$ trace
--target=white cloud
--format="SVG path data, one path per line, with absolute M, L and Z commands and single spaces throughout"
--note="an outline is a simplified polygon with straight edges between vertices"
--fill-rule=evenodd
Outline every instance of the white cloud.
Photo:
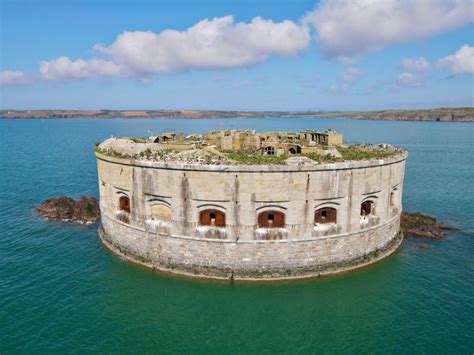
M 304 17 L 303 23 L 311 25 L 316 29 L 320 49 L 327 57 L 338 58 L 346 58 L 377 50 L 389 44 L 415 41 L 465 25 L 474 20 L 473 0 L 322 0 L 318 6 Z
M 328 90 L 333 93 L 345 93 L 355 85 L 357 81 L 362 75 L 362 71 L 354 66 L 349 66 L 339 75 L 340 83 L 334 83 L 329 86 Z
M 402 72 L 398 77 L 398 84 L 401 86 L 415 87 L 419 87 L 423 86 L 425 80 L 416 75 L 412 73 L 408 72 Z
M 64 81 L 78 79 L 82 79 L 101 76 L 119 76 L 127 74 L 127 70 L 111 61 L 100 59 L 95 59 L 85 60 L 79 59 L 72 61 L 67 57 L 63 56 L 49 61 L 42 61 L 40 64 L 40 71 L 42 79 L 47 80 L 60 80 Z
M 454 74 L 474 74 L 474 47 L 470 46 L 466 44 L 453 54 L 445 57 L 441 59 L 437 63 L 439 67 L 446 68 Z
M 257 17 L 249 23 L 234 23 L 232 15 L 210 20 L 206 19 L 199 22 L 185 31 L 166 30 L 157 34 L 152 32 L 125 32 L 118 36 L 115 42 L 110 47 L 104 47 L 97 44 L 95 48 L 109 55 L 117 62 L 125 65 L 136 72 L 150 73 L 157 72 L 174 72 L 192 69 L 214 69 L 239 67 L 252 65 L 265 60 L 271 55 L 290 56 L 297 54 L 309 45 L 309 35 L 308 30 L 288 20 L 277 23 Z
M 11 86 L 28 85 L 33 83 L 35 79 L 33 75 L 20 71 L 1 71 L 0 74 L 0 85 L 3 86 Z
M 427 79 L 427 75 L 432 65 L 423 57 L 418 58 L 403 58 L 401 65 L 402 69 L 402 73 L 398 77 L 397 83 L 401 86 L 414 87 L 422 87 L 425 83 Z
M 349 67 L 341 74 L 340 79 L 346 82 L 353 82 L 357 80 L 362 74 L 362 73 L 359 68 L 353 67 Z
M 417 59 L 415 58 L 406 58 L 402 60 L 402 67 L 403 71 L 408 72 L 418 72 L 425 71 L 429 69 L 430 69 L 430 63 L 423 57 L 421 57 Z
M 333 84 L 328 87 L 329 91 L 333 93 L 344 93 L 348 91 L 350 85 L 342 83 L 344 84 Z
M 121 33 L 110 46 L 95 44 L 94 49 L 109 57 L 110 60 L 98 59 L 86 60 L 80 59 L 73 61 L 66 57 L 62 57 L 41 63 L 40 71 L 45 80 L 64 80 L 103 76 L 144 75 L 152 73 L 170 73 L 196 69 L 218 69 L 250 66 L 263 61 L 274 55 L 287 57 L 296 55 L 309 46 L 310 37 L 308 28 L 287 20 L 277 23 L 256 16 L 250 23 L 235 23 L 231 15 L 210 20 L 205 19 L 184 31 L 166 30 L 159 33 L 139 31 Z
M 438 61 L 431 65 L 424 57 L 417 58 L 406 58 L 401 61 L 402 72 L 398 77 L 397 83 L 402 86 L 416 87 L 420 87 L 424 85 L 432 69 L 446 69 L 455 74 L 474 74 L 474 48 L 466 44 L 453 54 L 447 56 L 438 60 Z

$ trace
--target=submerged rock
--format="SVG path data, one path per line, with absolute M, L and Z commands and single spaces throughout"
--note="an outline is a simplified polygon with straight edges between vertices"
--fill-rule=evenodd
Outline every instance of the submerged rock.
M 70 197 L 64 196 L 59 196 L 61 197 L 47 199 L 39 205 L 36 209 L 41 216 L 47 219 L 53 220 L 72 221 L 82 223 L 91 223 L 96 221 L 100 216 L 100 210 L 97 201 L 94 197 L 87 196 L 83 196 L 77 201 Z
M 404 234 L 405 236 L 414 237 L 418 237 L 432 239 L 442 239 L 445 235 L 444 230 L 449 229 L 456 229 L 452 227 L 441 223 L 440 223 L 434 218 L 423 214 L 419 212 L 402 212 L 400 225 L 400 229 Z
M 429 245 L 424 243 L 419 243 L 421 244 L 417 244 L 417 247 L 420 249 L 425 250 L 429 250 L 431 249 Z

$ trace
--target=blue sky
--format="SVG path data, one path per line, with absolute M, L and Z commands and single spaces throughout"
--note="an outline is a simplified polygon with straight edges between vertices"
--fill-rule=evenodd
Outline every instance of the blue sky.
M 40 109 L 44 108 L 93 109 L 167 109 L 278 110 L 355 110 L 460 106 L 474 106 L 474 0 L 405 0 L 245 1 L 122 1 L 78 1 L 25 1 L 1 0 L 0 108 L 5 109 Z

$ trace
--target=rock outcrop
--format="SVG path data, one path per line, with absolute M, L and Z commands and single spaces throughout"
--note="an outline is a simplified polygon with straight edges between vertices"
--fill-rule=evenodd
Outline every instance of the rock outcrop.
M 442 239 L 445 235 L 444 230 L 456 228 L 440 223 L 434 218 L 423 214 L 419 212 L 402 212 L 400 226 L 400 230 L 408 237 L 416 237 L 432 239 Z
M 72 221 L 82 223 L 91 223 L 96 221 L 100 216 L 100 210 L 97 201 L 94 197 L 83 196 L 77 201 L 70 197 L 64 196 L 47 199 L 39 205 L 36 209 L 42 217 L 52 220 Z

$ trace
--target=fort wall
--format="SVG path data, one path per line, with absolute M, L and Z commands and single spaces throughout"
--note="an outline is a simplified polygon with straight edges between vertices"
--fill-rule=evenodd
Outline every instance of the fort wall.
M 102 223 L 101 237 L 105 245 L 115 252 L 135 262 L 164 271 L 206 277 L 258 280 L 307 277 L 338 272 L 366 265 L 392 253 L 400 245 L 399 224 L 406 152 L 402 152 L 393 157 L 363 161 L 351 161 L 309 166 L 272 165 L 268 166 L 236 165 L 209 165 L 170 163 L 111 157 L 97 152 Z M 278 215 L 283 215 L 284 223 L 279 229 L 261 225 L 262 216 L 268 217 L 268 223 L 279 222 Z M 324 209 L 334 214 L 335 220 L 330 223 L 316 223 Z M 217 224 L 207 224 L 213 217 Z M 219 227 L 220 219 L 226 221 Z

